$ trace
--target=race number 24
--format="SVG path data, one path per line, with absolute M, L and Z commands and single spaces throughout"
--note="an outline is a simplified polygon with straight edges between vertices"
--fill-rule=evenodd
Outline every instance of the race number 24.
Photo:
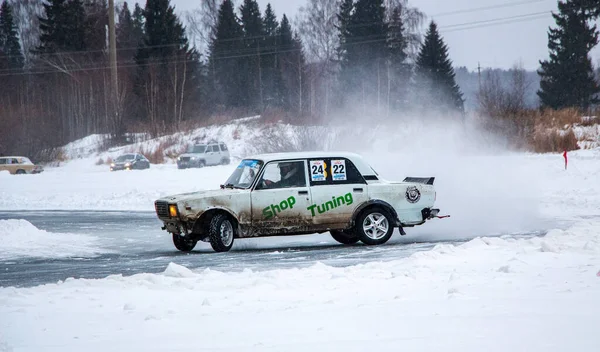
M 311 179 L 313 182 L 318 181 L 325 181 L 327 177 L 326 167 L 327 167 L 326 163 L 322 160 L 312 160 L 311 162 L 310 160 Z
M 346 169 L 345 160 L 331 160 L 331 167 L 332 177 L 333 181 L 344 181 L 347 179 L 346 174 Z

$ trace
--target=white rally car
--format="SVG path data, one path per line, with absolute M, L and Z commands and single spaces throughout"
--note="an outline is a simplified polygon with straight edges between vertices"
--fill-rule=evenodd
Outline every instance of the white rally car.
M 422 224 L 438 215 L 439 209 L 433 209 L 436 194 L 433 184 L 434 178 L 407 178 L 402 182 L 391 182 L 383 180 L 359 155 L 350 153 L 311 152 L 307 153 L 288 153 L 259 155 L 242 160 L 227 181 L 220 189 L 168 196 L 155 201 L 155 210 L 164 227 L 172 236 L 175 247 L 182 251 L 191 251 L 198 241 L 210 242 L 213 249 L 218 252 L 228 251 L 232 246 L 235 238 L 321 233 L 329 231 L 334 239 L 343 244 L 351 244 L 361 241 L 365 244 L 376 245 L 386 243 L 392 235 L 394 227 L 398 227 L 400 234 L 405 235 L 404 228 Z

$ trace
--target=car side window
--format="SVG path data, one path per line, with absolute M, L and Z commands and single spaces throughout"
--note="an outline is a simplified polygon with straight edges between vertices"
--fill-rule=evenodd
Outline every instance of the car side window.
M 220 146 L 221 151 L 226 151 L 228 150 L 226 145 L 223 143 L 221 143 Z
M 220 152 L 219 147 L 218 145 L 214 145 L 212 146 L 213 152 L 218 152 L 216 153 Z
M 349 160 L 345 158 L 323 158 L 321 159 L 313 159 L 309 160 L 308 167 L 310 178 L 310 185 L 313 186 L 329 185 L 346 184 L 367 184 L 363 177 L 353 163 Z
M 3 158 L 0 158 L 0 165 L 8 164 L 7 163 L 7 159 Z
M 305 161 L 280 161 L 278 162 L 272 162 L 266 165 L 261 178 L 258 183 L 256 189 L 276 189 L 298 187 L 306 187 L 307 185 L 305 170 Z

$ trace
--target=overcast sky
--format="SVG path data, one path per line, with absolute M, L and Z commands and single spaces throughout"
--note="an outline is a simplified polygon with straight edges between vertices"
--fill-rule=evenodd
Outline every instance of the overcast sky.
M 527 69 L 537 69 L 539 65 L 538 60 L 548 58 L 547 41 L 547 28 L 555 24 L 550 12 L 557 10 L 557 0 L 433 0 L 408 0 L 411 6 L 417 7 L 427 15 L 429 20 L 434 19 L 438 24 L 442 35 L 450 49 L 450 56 L 456 66 L 466 66 L 471 70 L 475 70 L 480 62 L 482 67 L 491 67 L 508 68 L 520 60 Z M 300 6 L 304 5 L 307 0 L 257 0 L 262 12 L 269 1 L 279 19 L 284 12 L 293 22 Z M 177 13 L 199 7 L 201 0 L 170 0 L 176 7 Z M 592 54 L 595 65 L 600 59 L 600 48 L 596 47 Z M 235 2 L 240 5 L 241 0 Z

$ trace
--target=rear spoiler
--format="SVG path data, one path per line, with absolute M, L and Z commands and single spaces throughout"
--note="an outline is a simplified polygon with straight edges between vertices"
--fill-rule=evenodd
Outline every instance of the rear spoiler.
M 407 177 L 402 181 L 405 182 L 416 183 L 420 183 L 429 185 L 433 185 L 434 183 L 435 177 L 424 177 L 426 178 L 418 177 Z

